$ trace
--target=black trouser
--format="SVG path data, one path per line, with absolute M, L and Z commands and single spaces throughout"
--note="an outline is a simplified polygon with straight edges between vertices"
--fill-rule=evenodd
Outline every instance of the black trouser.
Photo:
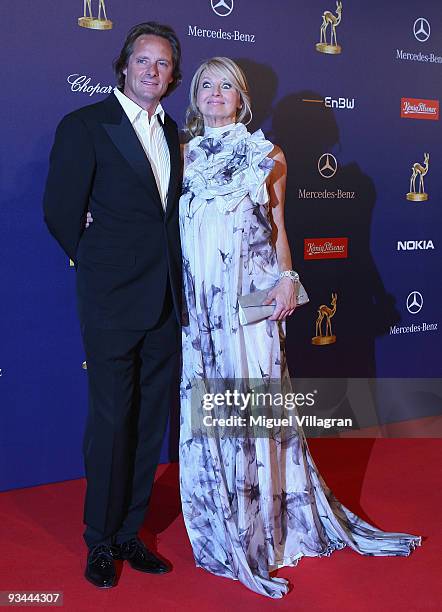
M 89 411 L 84 441 L 84 453 L 87 483 L 84 517 L 86 527 L 84 538 L 89 547 L 102 543 L 121 543 L 136 535 L 143 522 L 158 462 L 167 421 L 172 394 L 177 391 L 177 359 L 179 343 L 179 330 L 177 320 L 168 294 L 160 321 L 153 329 L 137 331 L 96 329 L 84 325 L 83 334 L 89 381 Z

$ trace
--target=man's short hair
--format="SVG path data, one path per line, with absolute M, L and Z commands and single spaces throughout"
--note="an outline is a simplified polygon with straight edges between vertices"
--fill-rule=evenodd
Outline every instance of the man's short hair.
M 164 96 L 169 95 L 181 82 L 182 77 L 181 70 L 181 46 L 175 31 L 169 26 L 160 24 L 156 22 L 144 22 L 132 27 L 128 34 L 122 49 L 118 58 L 115 59 L 113 63 L 114 70 L 117 77 L 117 87 L 124 90 L 125 76 L 123 71 L 127 66 L 130 57 L 133 52 L 135 42 L 140 36 L 147 35 L 153 35 L 161 37 L 167 40 L 170 44 L 172 49 L 173 71 L 172 77 L 173 81 L 170 83 Z

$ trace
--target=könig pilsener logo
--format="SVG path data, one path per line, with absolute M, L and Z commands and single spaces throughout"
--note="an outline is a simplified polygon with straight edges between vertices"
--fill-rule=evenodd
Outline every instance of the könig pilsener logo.
M 107 18 L 106 9 L 104 0 L 98 0 L 98 16 L 94 18 L 92 11 L 92 0 L 83 0 L 83 4 L 84 12 L 82 17 L 78 18 L 78 25 L 85 28 L 101 30 L 107 30 L 113 27 L 112 21 Z
M 340 24 L 342 16 L 342 2 L 338 0 L 336 3 L 336 15 L 330 11 L 325 11 L 322 16 L 322 24 L 320 30 L 320 42 L 316 44 L 316 50 L 322 53 L 331 54 L 340 54 L 343 48 L 337 43 L 336 28 Z M 327 43 L 327 30 L 330 29 L 330 41 Z

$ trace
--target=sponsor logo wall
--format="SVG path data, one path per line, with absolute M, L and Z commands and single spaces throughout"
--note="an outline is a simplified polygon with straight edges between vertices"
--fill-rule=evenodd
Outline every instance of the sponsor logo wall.
M 287 351 L 291 374 L 302 377 L 440 377 L 441 266 L 437 233 L 442 224 L 441 190 L 442 186 L 439 104 L 442 94 L 442 4 L 436 0 L 418 6 L 410 0 L 398 4 L 374 0 L 369 5 L 331 0 L 303 5 L 284 0 L 269 7 L 267 0 L 194 0 L 106 2 L 75 0 L 54 5 L 53 0 L 41 0 L 37 3 L 8 3 L 8 18 L 1 20 L 2 42 L 15 62 L 8 64 L 4 100 L 0 225 L 3 271 L 0 359 L 0 395 L 3 409 L 0 445 L 7 450 L 0 489 L 79 477 L 83 469 L 81 446 L 87 399 L 87 377 L 75 303 L 75 272 L 47 231 L 42 218 L 41 199 L 55 127 L 62 116 L 77 107 L 99 101 L 111 93 L 115 83 L 111 65 L 130 27 L 148 18 L 174 26 L 183 45 L 183 83 L 163 105 L 182 126 L 191 76 L 201 60 L 219 54 L 238 60 L 249 77 L 255 115 L 250 129 L 261 129 L 284 150 L 288 165 L 286 220 L 295 265 L 311 300 L 288 323 Z M 176 459 L 177 427 L 173 424 L 164 443 L 161 460 Z M 21 23 L 20 38 L 11 23 Z M 373 15 L 380 16 L 374 35 Z

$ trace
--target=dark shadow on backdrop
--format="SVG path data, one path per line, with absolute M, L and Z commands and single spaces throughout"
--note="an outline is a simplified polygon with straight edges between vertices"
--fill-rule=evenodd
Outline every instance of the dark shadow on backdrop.
M 370 231 L 376 192 L 372 179 L 364 173 L 355 161 L 339 166 L 339 129 L 333 110 L 320 103 L 310 103 L 303 100 L 323 100 L 324 96 L 315 91 L 304 90 L 288 95 L 277 104 L 273 112 L 271 140 L 281 146 L 286 155 L 288 170 L 285 219 L 295 268 L 299 271 L 310 298 L 310 303 L 300 308 L 287 323 L 287 357 L 291 376 L 295 378 L 338 379 L 332 382 L 318 382 L 322 401 L 315 413 L 318 417 L 352 418 L 354 425 L 358 424 L 357 407 L 351 406 L 347 398 L 348 377 L 376 377 L 375 348 L 375 336 L 387 333 L 390 326 L 399 320 L 392 296 L 387 293 L 370 252 Z M 348 237 L 348 259 L 304 260 L 304 238 Z M 332 292 L 337 293 L 337 310 L 331 324 L 338 340 L 335 344 L 320 346 L 312 345 L 318 308 L 323 304 L 330 306 Z M 362 485 L 374 441 L 360 442 L 357 471 L 351 490 L 350 502 L 354 510 L 367 519 L 359 503 Z M 326 152 L 334 153 L 338 161 L 338 170 L 332 178 L 324 179 L 318 171 L 318 159 Z M 300 197 L 300 191 L 312 192 L 354 192 L 354 198 L 322 198 Z M 328 430 L 328 435 L 336 435 L 336 431 Z
M 363 172 L 355 161 L 340 167 L 339 153 L 335 154 L 338 161 L 338 170 L 332 178 L 326 180 L 318 172 L 318 159 L 324 153 L 333 152 L 339 143 L 339 131 L 333 110 L 321 104 L 302 102 L 311 99 L 322 100 L 323 96 L 313 91 L 301 91 L 283 98 L 274 109 L 271 139 L 282 147 L 287 158 L 288 172 L 286 203 L 286 224 L 293 255 L 294 265 L 300 272 L 310 298 L 310 304 L 299 309 L 288 323 L 288 360 L 294 375 L 304 377 L 372 377 L 376 376 L 375 351 L 375 336 L 388 333 L 389 327 L 400 319 L 394 305 L 394 298 L 387 293 L 370 252 L 370 233 L 372 213 L 376 200 L 376 192 L 372 179 Z M 325 259 L 314 261 L 304 261 L 304 238 L 315 238 L 347 237 L 349 242 L 348 259 Z M 326 346 L 312 346 L 311 339 L 315 334 L 315 324 L 318 307 L 323 304 L 330 305 L 332 291 L 337 293 L 337 310 L 332 322 L 337 343 Z M 303 188 L 308 191 L 355 192 L 355 198 L 327 199 L 300 198 L 300 192 Z
M 272 115 L 272 108 L 278 85 L 278 78 L 275 72 L 270 66 L 256 62 L 248 58 L 238 58 L 234 61 L 241 67 L 245 74 L 248 82 L 252 105 L 253 117 L 251 123 L 247 126 L 249 131 L 253 132 L 261 128 Z

